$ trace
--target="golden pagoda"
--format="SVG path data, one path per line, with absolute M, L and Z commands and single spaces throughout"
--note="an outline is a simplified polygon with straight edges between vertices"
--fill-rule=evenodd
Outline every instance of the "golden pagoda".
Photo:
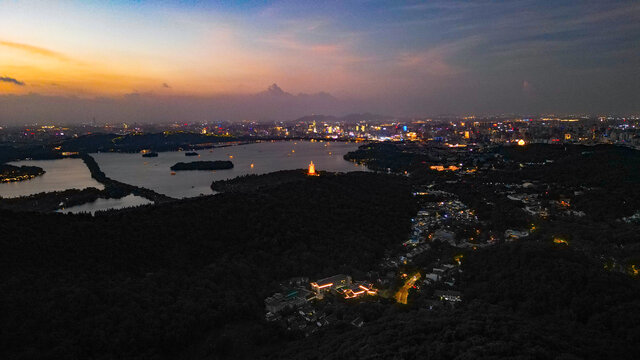
M 308 172 L 307 175 L 312 176 L 316 176 L 320 175 L 315 171 L 315 166 L 313 162 L 314 161 L 311 161 L 308 168 Z

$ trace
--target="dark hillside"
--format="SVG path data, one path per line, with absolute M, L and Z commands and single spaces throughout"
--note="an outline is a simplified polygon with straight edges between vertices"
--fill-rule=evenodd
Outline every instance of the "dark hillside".
M 164 358 L 213 356 L 235 358 L 247 356 L 264 343 L 280 341 L 280 330 L 274 330 L 264 322 L 264 300 L 278 281 L 294 276 L 318 277 L 355 269 L 366 270 L 382 256 L 385 249 L 402 241 L 408 232 L 409 219 L 416 210 L 408 187 L 402 178 L 359 173 L 340 176 L 307 178 L 303 181 L 272 188 L 267 193 L 227 194 L 96 216 L 1 212 L 0 218 L 0 357 L 5 358 Z
M 464 262 L 463 291 L 466 300 L 456 310 L 428 310 L 424 307 L 389 308 L 379 313 L 375 319 L 360 329 L 349 326 L 333 329 L 316 337 L 298 341 L 265 356 L 274 359 L 340 359 L 355 355 L 362 359 L 603 359 L 635 359 L 640 352 L 640 301 L 637 296 L 640 292 L 638 283 L 626 275 L 608 272 L 578 252 L 560 246 L 527 243 L 514 245 L 505 245 L 471 254 Z

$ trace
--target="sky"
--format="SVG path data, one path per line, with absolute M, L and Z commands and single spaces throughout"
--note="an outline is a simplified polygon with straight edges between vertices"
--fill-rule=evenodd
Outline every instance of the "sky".
M 0 0 L 0 122 L 86 121 L 94 117 L 106 121 L 286 120 L 313 113 L 337 115 L 353 112 L 372 112 L 401 116 L 424 116 L 432 114 L 523 113 L 640 113 L 640 1 L 541 1 L 523 0 L 501 1 L 271 1 L 34 1 Z

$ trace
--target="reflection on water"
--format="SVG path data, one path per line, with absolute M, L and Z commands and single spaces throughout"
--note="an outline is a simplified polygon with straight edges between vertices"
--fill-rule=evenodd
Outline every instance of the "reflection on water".
M 152 203 L 153 202 L 145 198 L 131 194 L 119 199 L 107 199 L 99 198 L 93 202 L 58 210 L 58 212 L 67 213 L 80 213 L 85 212 L 93 214 L 97 211 L 112 209 L 118 209 L 143 205 Z
M 191 197 L 213 193 L 209 185 L 215 180 L 224 180 L 247 174 L 262 174 L 281 170 L 306 169 L 310 161 L 314 162 L 317 171 L 347 172 L 352 171 L 366 171 L 366 168 L 344 160 L 343 155 L 358 148 L 359 144 L 338 142 L 280 141 L 278 142 L 266 142 L 212 149 L 198 150 L 199 156 L 185 156 L 185 152 L 163 152 L 154 158 L 143 158 L 140 154 L 102 153 L 92 155 L 98 163 L 104 173 L 110 178 L 133 185 L 149 188 L 160 193 L 177 198 Z M 177 162 L 208 161 L 213 160 L 231 160 L 234 164 L 234 169 L 213 171 L 178 171 L 173 174 L 169 168 Z
M 75 188 L 82 189 L 90 187 L 94 187 L 100 189 L 104 189 L 103 185 L 91 178 L 90 172 L 81 159 L 58 159 L 56 160 L 28 160 L 12 162 L 8 164 L 19 166 L 37 166 L 44 169 L 46 173 L 33 179 L 24 181 L 7 183 L 0 183 L 0 196 L 8 198 L 30 195 L 43 192 L 61 191 Z

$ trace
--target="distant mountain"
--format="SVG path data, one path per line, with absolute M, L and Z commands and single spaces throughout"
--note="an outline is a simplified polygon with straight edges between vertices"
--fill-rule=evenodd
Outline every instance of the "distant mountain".
M 306 101 L 314 100 L 331 101 L 338 101 L 338 99 L 326 92 L 320 92 L 312 94 L 300 93 L 296 95 L 290 93 L 285 91 L 275 83 L 271 84 L 266 90 L 258 93 L 254 96 L 265 98 L 286 99 L 303 99 Z
M 347 104 L 328 93 L 322 92 L 312 94 L 300 93 L 295 95 L 285 91 L 274 83 L 265 90 L 256 94 L 243 97 L 239 99 L 246 109 L 246 111 L 253 111 L 257 120 L 278 119 L 292 119 L 306 113 L 344 113 L 351 105 Z
M 284 91 L 275 83 L 274 83 L 267 88 L 267 90 L 261 92 L 256 95 L 263 96 L 291 96 L 293 95 Z

